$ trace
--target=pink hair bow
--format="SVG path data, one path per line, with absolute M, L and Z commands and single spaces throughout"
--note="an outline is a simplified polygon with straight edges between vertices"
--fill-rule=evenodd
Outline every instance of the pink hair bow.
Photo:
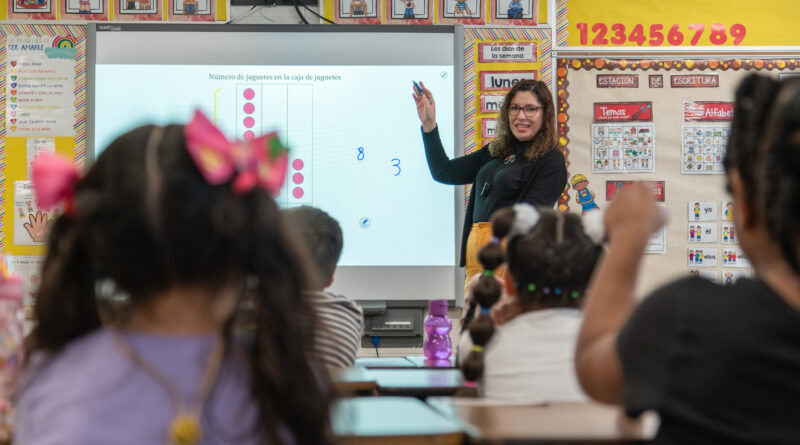
M 192 158 L 208 184 L 216 185 L 234 178 L 232 188 L 235 194 L 245 194 L 257 185 L 270 191 L 277 192 L 284 183 L 288 167 L 288 149 L 282 145 L 275 131 L 249 141 L 229 141 L 200 111 L 196 111 L 192 120 L 184 129 L 187 148 Z
M 78 170 L 71 161 L 63 157 L 48 153 L 42 153 L 36 157 L 31 166 L 32 170 L 32 183 L 36 197 L 37 207 L 46 210 L 64 201 L 66 214 L 72 212 L 72 199 L 75 186 L 80 177 Z

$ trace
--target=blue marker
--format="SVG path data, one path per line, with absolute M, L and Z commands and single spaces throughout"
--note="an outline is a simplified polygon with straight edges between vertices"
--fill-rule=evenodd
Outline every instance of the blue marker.
M 421 95 L 423 92 L 420 86 L 416 81 L 412 81 L 415 89 L 416 89 L 417 93 Z

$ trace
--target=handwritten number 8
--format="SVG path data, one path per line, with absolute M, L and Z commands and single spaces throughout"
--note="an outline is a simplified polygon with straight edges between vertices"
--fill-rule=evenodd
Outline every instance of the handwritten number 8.
M 357 155 L 357 159 L 358 161 L 362 161 L 363 160 L 365 155 L 363 147 L 358 147 L 357 151 L 358 151 Z

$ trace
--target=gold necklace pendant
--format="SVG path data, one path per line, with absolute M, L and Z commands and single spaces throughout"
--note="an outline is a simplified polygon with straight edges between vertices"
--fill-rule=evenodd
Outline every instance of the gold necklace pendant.
M 170 425 L 170 435 L 171 445 L 193 445 L 199 442 L 202 436 L 202 430 L 199 424 L 198 419 L 194 416 L 183 414 L 178 414 L 173 420 Z

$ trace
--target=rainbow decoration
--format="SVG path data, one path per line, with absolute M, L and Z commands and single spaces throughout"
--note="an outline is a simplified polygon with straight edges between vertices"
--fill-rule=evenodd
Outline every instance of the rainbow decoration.
M 62 36 L 60 37 L 56 37 L 51 45 L 55 48 L 74 48 L 76 44 L 76 40 L 72 37 L 68 36 Z

